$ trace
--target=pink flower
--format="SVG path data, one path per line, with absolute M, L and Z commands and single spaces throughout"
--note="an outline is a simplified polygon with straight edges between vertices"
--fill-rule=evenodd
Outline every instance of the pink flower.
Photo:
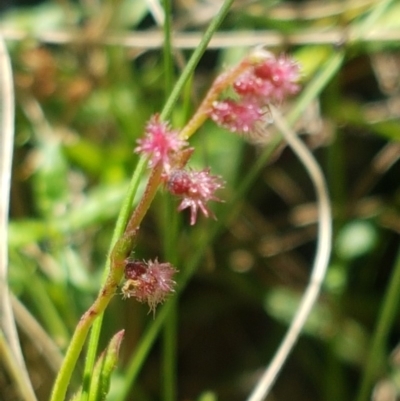
M 298 83 L 300 76 L 300 72 L 299 65 L 292 59 L 284 55 L 276 57 L 269 53 L 262 61 L 253 66 L 253 68 L 240 76 L 235 82 L 233 86 L 235 91 L 242 96 L 249 96 L 257 98 L 261 104 L 267 104 L 271 102 L 281 102 L 289 96 L 295 94 L 299 89 Z
M 252 70 L 248 71 L 243 74 L 234 82 L 233 87 L 236 93 L 242 96 L 242 98 L 250 97 L 254 99 L 257 99 L 259 103 L 266 103 L 271 100 L 274 89 L 274 86 L 272 82 L 268 80 L 264 80 L 254 74 L 254 67 Z
M 205 217 L 215 217 L 211 210 L 206 206 L 207 202 L 211 200 L 220 201 L 214 194 L 217 189 L 223 187 L 223 181 L 220 176 L 211 175 L 209 169 L 205 169 L 200 171 L 173 170 L 168 178 L 167 187 L 172 194 L 181 197 L 182 201 L 178 207 L 178 211 L 181 211 L 187 208 L 190 208 L 190 224 L 195 225 L 198 209 L 202 212 Z
M 173 157 L 174 153 L 178 151 L 187 144 L 187 142 L 179 138 L 179 134 L 176 130 L 171 130 L 168 123 L 160 121 L 159 116 L 155 114 L 149 121 L 146 126 L 145 134 L 144 138 L 138 139 L 137 142 L 138 146 L 135 148 L 135 152 L 149 157 L 149 163 L 150 167 L 153 167 L 159 163 L 162 163 L 164 170 L 168 172 L 171 167 L 171 158 Z
M 258 102 L 251 98 L 247 98 L 240 101 L 235 101 L 230 99 L 214 102 L 210 115 L 211 119 L 218 125 L 232 132 L 249 133 L 255 129 L 255 124 L 262 119 L 265 112 Z
M 127 259 L 125 267 L 125 275 L 126 281 L 122 289 L 123 295 L 128 298 L 133 297 L 140 302 L 149 304 L 150 310 L 154 312 L 157 305 L 165 300 L 167 296 L 173 292 L 176 284 L 172 279 L 177 270 L 169 263 L 159 263 L 157 259 L 154 262 L 150 261 L 147 262 Z
M 295 94 L 299 89 L 298 81 L 300 77 L 299 65 L 293 60 L 288 57 L 283 55 L 276 57 L 271 53 L 262 49 L 257 49 L 247 57 L 248 66 L 245 70 L 233 83 L 232 87 L 238 96 L 238 100 L 227 99 L 219 101 L 215 101 L 210 109 L 209 114 L 210 118 L 220 126 L 234 132 L 245 134 L 252 140 L 251 135 L 256 132 L 257 141 L 264 139 L 259 135 L 263 130 L 259 128 L 269 122 L 264 118 L 268 113 L 270 104 L 280 103 L 289 96 Z

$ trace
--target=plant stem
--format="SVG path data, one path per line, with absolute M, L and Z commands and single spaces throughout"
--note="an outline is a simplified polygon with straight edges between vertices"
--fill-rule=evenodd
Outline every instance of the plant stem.
M 142 157 L 139 161 L 131 180 L 127 193 L 127 195 L 122 205 L 114 231 L 110 246 L 109 254 L 110 256 L 117 241 L 124 231 L 131 212 L 132 204 L 135 195 L 140 182 L 140 179 L 147 164 L 147 160 Z M 88 397 L 92 373 L 95 362 L 99 338 L 102 324 L 103 314 L 100 314 L 94 323 L 90 335 L 86 357 L 83 383 L 82 390 L 81 401 L 85 401 Z M 107 258 L 102 283 L 105 284 L 110 268 L 110 258 Z
M 199 127 L 201 127 L 209 116 L 209 111 L 213 104 L 213 102 L 217 100 L 222 91 L 231 85 L 237 77 L 241 75 L 250 65 L 248 60 L 246 59 L 235 67 L 218 76 L 212 85 L 196 112 L 180 133 L 180 137 L 185 140 L 195 133 Z
M 177 322 L 178 318 L 177 299 L 175 298 L 169 301 L 171 308 L 164 325 L 163 336 L 163 364 L 162 368 L 163 376 L 163 401 L 172 401 L 176 400 L 177 363 L 176 361 L 177 349 Z
M 174 87 L 174 88 L 160 115 L 162 120 L 168 119 L 181 93 L 186 82 L 194 71 L 201 57 L 205 51 L 212 37 L 227 14 L 234 0 L 225 0 L 218 13 L 211 22 L 203 36 L 199 44 L 194 51 L 186 66 Z
M 275 355 L 249 397 L 247 401 L 262 401 L 268 393 L 295 343 L 308 317 L 311 310 L 317 299 L 324 276 L 328 265 L 331 248 L 332 233 L 331 222 L 331 214 L 329 198 L 323 174 L 319 166 L 307 148 L 285 122 L 275 107 L 271 105 L 271 112 L 275 123 L 287 142 L 298 157 L 306 169 L 313 183 L 316 193 L 319 219 L 318 220 L 318 236 L 317 249 L 312 269 L 309 283 L 305 291 L 302 299 L 290 326 Z
M 353 24 L 350 31 L 350 39 L 352 43 L 359 41 L 365 40 L 365 37 L 369 31 L 371 31 L 374 27 L 379 19 L 393 2 L 393 0 L 384 0 L 376 3 L 376 5 L 368 15 L 361 23 L 361 25 Z
M 21 368 L 19 362 L 16 358 L 11 348 L 6 339 L 2 329 L 0 327 L 0 355 L 2 364 L 6 370 L 8 374 L 23 401 L 35 401 L 37 400 L 31 386 L 27 385 L 26 378 L 24 375 L 21 375 Z
M 167 100 L 170 93 L 172 89 L 173 79 L 173 60 L 172 55 L 171 32 L 171 19 L 172 9 L 171 0 L 163 0 L 164 10 L 164 21 L 163 30 L 164 34 L 163 49 L 164 78 L 165 86 L 165 100 Z
M 92 331 L 91 341 L 89 343 L 89 352 L 85 367 L 85 377 L 90 377 L 94 362 L 100 332 L 102 316 L 102 310 L 99 308 L 96 315 L 87 315 L 87 312 L 83 315 L 75 331 L 68 348 L 62 365 L 56 379 L 50 400 L 53 401 L 60 401 L 64 400 L 69 382 L 91 325 L 96 317 L 98 317 L 94 327 L 96 330 Z M 112 247 L 116 243 L 124 231 L 129 215 L 133 198 L 137 190 L 143 170 L 147 163 L 143 157 L 139 162 L 131 181 L 126 199 L 121 208 L 112 241 Z M 97 303 L 109 281 L 109 278 L 112 273 L 110 267 L 112 263 L 108 259 L 105 271 L 106 274 L 103 281 L 103 286 L 97 299 L 92 306 L 91 309 L 95 306 L 102 306 L 106 307 L 113 294 L 110 293 L 107 302 Z M 82 397 L 86 397 L 89 389 L 84 386 L 83 389 Z M 115 276 L 115 281 L 119 278 Z
M 10 192 L 13 148 L 14 144 L 14 120 L 15 112 L 13 79 L 11 61 L 4 41 L 0 33 L 0 239 L 0 328 L 4 333 L 3 342 L 7 341 L 12 359 L 16 362 L 19 369 L 19 374 L 18 381 L 25 400 L 35 401 L 36 397 L 26 366 L 22 352 L 11 304 L 11 292 L 7 285 L 8 277 L 8 232 Z
M 178 374 L 177 369 L 178 313 L 178 300 L 175 295 L 167 302 L 172 306 L 164 324 L 163 330 L 162 343 L 163 348 L 162 357 L 162 386 L 163 390 L 161 399 L 164 401 L 175 401 L 177 396 L 177 380 Z M 176 205 L 171 196 L 166 196 L 162 198 L 164 208 L 161 230 L 160 234 L 163 239 L 163 252 L 166 260 L 175 266 L 184 266 L 179 257 L 179 252 L 176 251 L 179 247 L 178 239 L 179 235 L 179 223 L 181 219 L 180 214 L 176 213 Z
M 163 380 L 163 401 L 174 401 L 176 397 L 176 359 L 177 303 L 172 299 L 173 306 L 172 307 L 173 311 L 168 317 L 167 321 L 164 327 L 163 348 Z M 163 0 L 165 20 L 164 21 L 164 47 L 163 45 L 164 57 L 165 91 L 167 100 L 172 89 L 173 75 L 171 36 L 171 28 L 172 0 Z M 170 245 L 176 245 L 177 238 L 176 221 L 176 213 L 174 209 L 172 212 L 171 198 L 164 198 L 164 223 L 162 228 L 163 232 L 162 234 L 164 249 L 164 255 L 169 262 L 176 266 L 176 261 L 172 249 L 176 249 Z
M 95 317 L 99 317 L 91 336 L 89 344 L 90 358 L 88 358 L 85 367 L 85 377 L 89 377 L 93 368 L 102 321 L 103 309 L 97 311 L 94 317 L 85 313 L 72 338 L 63 363 L 54 386 L 51 401 L 59 401 L 64 399 L 71 375 L 81 351 L 89 329 L 92 324 Z M 132 201 L 133 196 L 136 192 L 140 176 L 146 161 L 142 158 L 139 163 L 132 179 L 132 183 L 123 207 L 118 217 L 118 222 L 114 232 L 112 244 L 118 245 L 118 237 L 122 236 L 121 240 L 125 246 L 129 245 L 129 234 L 135 236 L 136 230 L 148 209 L 160 183 L 160 175 L 161 171 L 153 171 L 151 178 L 150 176 L 147 192 L 144 196 L 147 200 L 142 199 L 137 209 L 129 221 L 125 231 L 128 236 L 122 235 Z M 186 82 L 193 72 L 198 62 L 205 50 L 212 36 L 226 15 L 234 0 L 226 0 L 219 12 L 210 25 L 205 34 L 201 42 L 194 52 L 180 78 L 174 88 L 161 114 L 162 119 L 168 118 L 171 113 L 180 93 Z M 100 292 L 99 298 L 95 302 L 90 310 L 96 305 L 104 289 L 110 282 L 107 277 L 106 284 Z M 83 399 L 87 398 L 88 389 L 83 390 Z M 111 271 L 114 267 L 107 263 L 105 272 L 110 267 Z M 109 300 L 101 304 L 105 309 Z M 112 252 L 115 257 L 114 248 Z M 81 323 L 83 318 L 85 324 Z
M 77 361 L 87 336 L 89 330 L 93 322 L 98 316 L 102 314 L 115 292 L 118 285 L 121 280 L 124 270 L 124 260 L 129 254 L 133 246 L 136 237 L 135 233 L 127 232 L 118 240 L 113 249 L 111 256 L 111 267 L 105 283 L 99 293 L 97 298 L 89 309 L 84 313 L 79 322 L 74 333 L 61 368 L 56 380 L 50 401 L 57 401 L 64 400 L 67 388 Z
M 365 401 L 370 399 L 370 391 L 374 375 L 382 360 L 383 351 L 388 337 L 389 331 L 392 326 L 398 312 L 398 308 L 400 300 L 400 249 L 397 256 L 396 263 L 394 267 L 392 275 L 389 280 L 387 290 L 382 305 L 378 320 L 371 343 L 370 350 L 364 371 L 361 383 L 356 401 Z
M 57 378 L 55 384 L 51 399 L 51 401 L 64 400 L 68 384 L 80 353 L 89 330 L 95 318 L 102 314 L 115 292 L 118 285 L 122 278 L 124 272 L 125 260 L 131 252 L 135 243 L 137 233 L 137 229 L 148 209 L 156 193 L 161 180 L 162 165 L 158 164 L 153 169 L 148 182 L 147 186 L 142 198 L 129 221 L 123 234 L 117 241 L 114 246 L 110 256 L 111 262 L 109 273 L 105 282 L 97 298 L 93 304 L 89 309 L 82 317 L 74 333 L 64 361 Z M 86 390 L 81 396 L 87 397 Z
M 137 230 L 140 224 L 148 210 L 161 182 L 162 166 L 161 162 L 155 166 L 151 172 L 145 191 L 141 199 L 134 212 L 129 220 L 126 228 L 124 232 L 128 234 Z

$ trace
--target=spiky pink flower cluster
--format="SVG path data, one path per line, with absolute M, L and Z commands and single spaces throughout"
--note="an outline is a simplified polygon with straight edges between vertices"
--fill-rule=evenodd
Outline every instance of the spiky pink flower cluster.
M 247 71 L 236 80 L 233 85 L 235 91 L 240 95 L 246 97 L 254 97 L 259 100 L 262 104 L 281 102 L 289 96 L 295 94 L 300 89 L 297 83 L 299 79 L 299 65 L 286 55 L 281 55 L 277 57 L 266 51 L 264 60 L 259 64 L 254 65 L 251 70 Z
M 194 225 L 197 218 L 197 214 L 199 210 L 207 217 L 216 217 L 207 206 L 207 202 L 211 200 L 220 201 L 214 194 L 216 190 L 223 186 L 223 182 L 221 178 L 210 174 L 210 169 L 205 169 L 200 171 L 186 170 L 182 169 L 192 154 L 194 150 L 186 146 L 187 142 L 179 138 L 178 132 L 171 130 L 167 123 L 160 121 L 158 116 L 153 116 L 150 120 L 146 127 L 145 138 L 137 140 L 138 144 L 135 150 L 138 153 L 149 157 L 149 165 L 152 167 L 159 163 L 163 163 L 163 173 L 162 177 L 167 187 L 172 194 L 180 197 L 182 200 L 178 208 L 178 212 L 190 207 L 190 224 Z
M 153 261 L 149 260 L 148 262 L 128 259 L 125 262 L 125 275 L 126 281 L 122 288 L 123 295 L 127 298 L 133 297 L 140 302 L 149 304 L 150 310 L 154 312 L 157 305 L 165 300 L 168 295 L 174 292 L 175 282 L 172 278 L 177 271 L 170 263 L 159 263 L 157 259 Z
M 135 152 L 149 157 L 149 166 L 153 167 L 159 163 L 162 163 L 164 172 L 168 172 L 171 168 L 173 155 L 186 145 L 187 145 L 187 142 L 180 138 L 178 131 L 173 130 L 169 127 L 168 123 L 160 121 L 159 115 L 154 115 L 149 121 L 146 126 L 144 138 L 138 139 L 137 142 L 138 146 L 135 148 Z
M 213 105 L 213 112 L 211 116 L 214 122 L 220 126 L 233 132 L 248 133 L 254 129 L 254 123 L 262 118 L 265 112 L 258 102 L 251 98 L 244 98 L 240 103 L 231 99 L 215 102 Z
M 300 72 L 298 64 L 293 60 L 288 57 L 283 55 L 276 57 L 272 54 L 266 51 L 258 51 L 254 63 L 250 63 L 250 68 L 248 69 L 235 80 L 232 86 L 239 99 L 227 99 L 214 102 L 210 111 L 210 116 L 213 121 L 219 125 L 231 131 L 245 134 L 254 130 L 257 124 L 263 117 L 267 113 L 269 104 L 280 103 L 289 96 L 295 94 L 299 89 L 298 81 L 300 76 Z
M 205 217 L 216 217 L 213 213 L 207 206 L 207 202 L 211 200 L 218 201 L 222 201 L 215 196 L 215 191 L 223 186 L 224 182 L 220 176 L 210 174 L 210 169 L 206 169 L 199 171 L 179 169 L 172 171 L 166 184 L 168 189 L 172 194 L 182 198 L 180 205 L 178 207 L 178 212 L 190 207 L 190 224 L 193 225 L 196 223 L 197 213 L 200 210 Z

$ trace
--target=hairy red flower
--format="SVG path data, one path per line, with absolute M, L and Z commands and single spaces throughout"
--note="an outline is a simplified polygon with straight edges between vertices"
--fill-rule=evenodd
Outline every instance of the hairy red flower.
M 264 60 L 258 63 L 239 77 L 233 84 L 234 90 L 243 97 L 252 97 L 257 99 L 259 103 L 265 105 L 269 103 L 281 102 L 289 96 L 295 94 L 299 89 L 298 81 L 300 76 L 300 72 L 299 65 L 292 59 L 284 55 L 276 57 L 270 53 L 266 53 Z
M 135 148 L 135 152 L 149 157 L 149 163 L 150 167 L 154 167 L 156 164 L 161 163 L 163 164 L 164 171 L 169 172 L 174 154 L 188 143 L 180 138 L 178 131 L 173 130 L 169 127 L 168 123 L 160 121 L 159 116 L 155 114 L 149 121 L 146 126 L 145 132 L 145 136 L 137 141 L 138 146 Z
M 157 259 L 153 261 L 149 260 L 148 262 L 128 259 L 125 265 L 125 275 L 126 281 L 122 288 L 123 295 L 128 298 L 133 297 L 140 302 L 149 304 L 150 310 L 154 312 L 157 305 L 165 300 L 168 295 L 174 292 L 175 282 L 172 278 L 177 271 L 170 263 L 159 263 Z
M 240 101 L 235 101 L 230 99 L 214 102 L 212 110 L 210 114 L 211 119 L 218 125 L 232 132 L 247 133 L 254 130 L 256 123 L 261 119 L 265 112 L 258 102 L 251 98 L 247 98 Z
M 181 197 L 182 201 L 178 207 L 178 211 L 181 211 L 187 208 L 190 208 L 190 224 L 195 225 L 198 209 L 202 212 L 205 217 L 215 217 L 211 210 L 207 206 L 207 202 L 211 200 L 218 201 L 222 201 L 215 196 L 215 191 L 223 186 L 223 181 L 221 177 L 210 174 L 210 169 L 205 169 L 200 171 L 186 170 L 173 170 L 168 178 L 167 185 L 168 190 L 174 195 Z
M 257 131 L 257 137 L 260 131 L 260 126 L 266 125 L 265 115 L 268 115 L 269 104 L 280 103 L 289 96 L 295 94 L 299 89 L 298 83 L 300 76 L 300 71 L 299 66 L 295 61 L 288 57 L 283 55 L 276 57 L 271 53 L 262 49 L 256 49 L 248 58 L 249 64 L 249 68 L 234 81 L 232 86 L 239 98 L 234 100 L 228 99 L 215 101 L 210 109 L 209 114 L 210 118 L 218 125 L 231 131 L 246 134 L 250 139 L 253 132 Z

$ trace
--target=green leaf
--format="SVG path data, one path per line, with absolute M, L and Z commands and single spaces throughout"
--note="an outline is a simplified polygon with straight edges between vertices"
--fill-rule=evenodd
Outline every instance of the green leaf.
M 89 401 L 104 401 L 109 391 L 111 375 L 116 366 L 120 347 L 124 334 L 124 330 L 122 330 L 113 336 L 109 344 L 96 363 L 91 380 L 91 384 L 89 394 Z

